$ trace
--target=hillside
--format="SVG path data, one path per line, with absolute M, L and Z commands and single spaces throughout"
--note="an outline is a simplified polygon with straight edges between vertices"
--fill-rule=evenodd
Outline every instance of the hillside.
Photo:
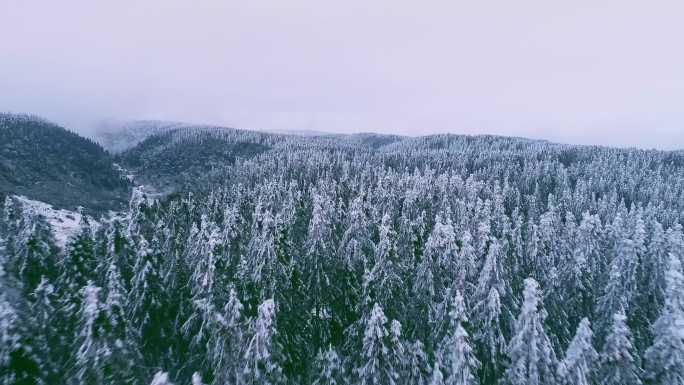
M 185 189 L 192 189 L 205 184 L 207 180 L 235 162 L 236 158 L 249 158 L 268 150 L 271 136 L 264 134 L 257 134 L 225 128 L 207 127 L 181 127 L 151 135 L 135 146 L 118 155 L 117 160 L 125 167 L 133 172 L 141 183 L 152 185 L 160 191 L 171 191 Z
M 112 157 L 99 145 L 59 126 L 41 119 L 26 115 L 0 114 L 0 194 L 14 194 L 49 203 L 61 208 L 73 209 L 79 206 L 95 211 L 103 211 L 113 209 L 120 209 L 127 200 L 129 187 L 114 168 Z

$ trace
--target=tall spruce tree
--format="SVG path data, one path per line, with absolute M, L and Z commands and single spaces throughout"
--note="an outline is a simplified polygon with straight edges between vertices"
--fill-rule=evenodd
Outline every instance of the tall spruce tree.
M 558 366 L 558 379 L 561 384 L 574 385 L 590 385 L 593 383 L 598 355 L 593 346 L 593 333 L 588 319 L 584 317 L 581 321 L 574 337 L 569 346 L 563 359 Z
M 682 332 L 684 328 L 684 278 L 681 263 L 679 258 L 671 254 L 666 275 L 666 301 L 660 316 L 652 326 L 654 337 L 653 343 L 647 350 L 645 354 L 646 370 L 646 377 L 651 384 L 660 385 L 684 385 L 684 336 Z
M 279 360 L 279 348 L 275 342 L 276 326 L 274 323 L 276 315 L 276 307 L 273 299 L 268 299 L 258 306 L 258 315 L 250 327 L 251 337 L 243 357 L 243 369 L 241 376 L 240 383 L 247 385 L 273 385 L 285 382 Z
M 358 366 L 355 369 L 356 378 L 359 384 L 364 385 L 395 385 L 400 381 L 401 369 L 401 357 L 396 356 L 397 350 L 392 348 L 392 341 L 386 326 L 388 321 L 380 304 L 375 304 L 365 326 L 361 356 Z
M 613 322 L 611 330 L 606 339 L 603 350 L 600 355 L 600 369 L 597 382 L 600 385 L 641 385 L 642 383 L 640 379 L 642 371 L 638 364 L 638 356 L 633 345 L 630 329 L 626 323 L 626 317 L 623 312 L 619 312 L 613 315 Z
M 447 334 L 441 344 L 440 353 L 440 357 L 446 371 L 445 385 L 473 385 L 478 384 L 477 374 L 480 364 L 475 355 L 470 345 L 468 334 L 462 324 L 467 321 L 464 299 L 458 291 L 454 297 L 449 316 L 449 324 Z
M 515 324 L 514 333 L 507 349 L 507 354 L 510 362 L 504 374 L 503 383 L 507 385 L 555 385 L 557 360 L 550 340 L 544 329 L 544 323 L 546 316 L 546 312 L 543 307 L 538 283 L 532 278 L 527 278 L 525 282 L 525 286 L 521 311 Z

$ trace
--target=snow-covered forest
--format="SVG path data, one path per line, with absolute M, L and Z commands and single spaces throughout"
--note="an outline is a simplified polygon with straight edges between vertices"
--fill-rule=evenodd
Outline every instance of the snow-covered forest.
M 97 219 L 97 227 L 83 214 L 77 231 L 61 248 L 48 222 L 10 195 L 4 200 L 0 224 L 0 384 L 156 384 L 274 385 L 279 384 L 352 385 L 684 385 L 684 157 L 682 153 L 570 146 L 514 138 L 449 136 L 395 139 L 362 137 L 351 140 L 320 137 L 295 139 L 236 131 L 229 136 L 233 149 L 260 146 L 258 152 L 216 166 L 200 187 L 152 199 L 136 188 L 126 213 Z M 178 140 L 205 140 L 203 136 L 191 132 L 176 135 Z

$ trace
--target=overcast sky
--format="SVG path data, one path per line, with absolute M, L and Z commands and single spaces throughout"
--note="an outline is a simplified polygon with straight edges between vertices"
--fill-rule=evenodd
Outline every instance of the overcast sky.
M 416 135 L 445 132 L 474 134 L 483 133 L 543 138 L 561 142 L 671 149 L 684 147 L 684 0 L 580 0 L 564 1 L 534 0 L 427 1 L 379 0 L 347 1 L 303 0 L 158 0 L 74 1 L 0 0 L 0 111 L 32 112 L 81 131 L 101 119 L 159 119 L 220 124 L 240 128 L 276 130 L 294 129 L 339 132 L 377 132 Z

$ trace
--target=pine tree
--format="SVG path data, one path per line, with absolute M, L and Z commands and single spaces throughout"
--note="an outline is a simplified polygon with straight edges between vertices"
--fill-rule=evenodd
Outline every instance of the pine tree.
M 476 375 L 481 363 L 477 360 L 469 342 L 469 336 L 462 324 L 468 320 L 465 314 L 465 306 L 463 298 L 458 291 L 455 296 L 451 311 L 449 313 L 449 324 L 448 333 L 442 343 L 440 351 L 440 356 L 447 369 L 446 385 L 474 385 L 479 383 Z
M 229 292 L 229 298 L 220 314 L 215 314 L 215 324 L 211 324 L 208 346 L 208 358 L 214 374 L 214 384 L 219 385 L 229 383 L 233 384 L 238 382 L 242 369 L 238 364 L 242 358 L 242 352 L 244 340 L 243 322 L 242 317 L 243 306 L 237 296 L 235 289 L 231 288 Z
M 38 364 L 41 370 L 41 375 L 45 383 L 51 383 L 59 380 L 59 360 L 55 359 L 56 346 L 58 343 L 58 334 L 56 329 L 53 324 L 56 313 L 55 304 L 56 302 L 54 286 L 44 276 L 39 284 L 29 296 L 28 301 L 29 312 L 32 318 L 30 324 L 32 336 L 31 350 L 38 359 Z
M 503 376 L 503 384 L 510 385 L 552 385 L 556 384 L 555 372 L 557 363 L 555 353 L 549 338 L 544 330 L 544 321 L 546 317 L 546 313 L 542 306 L 541 295 L 538 284 L 534 279 L 528 277 L 525 281 L 525 289 L 523 295 L 523 303 L 520 314 L 515 324 L 514 334 L 507 348 L 507 352 L 510 363 Z
M 375 263 L 372 269 L 365 274 L 363 286 L 364 293 L 364 297 L 381 305 L 383 309 L 388 308 L 393 309 L 395 314 L 401 314 L 403 309 L 402 293 L 404 289 L 402 285 L 401 274 L 401 267 L 398 260 L 395 245 L 395 234 L 391 226 L 391 220 L 389 214 L 384 214 L 380 228 L 379 240 L 375 248 Z
M 31 293 L 37 286 L 43 277 L 55 278 L 56 267 L 54 262 L 57 251 L 50 228 L 40 220 L 33 220 L 31 225 L 32 229 L 30 237 L 26 242 L 25 247 L 20 248 L 23 252 L 17 256 L 15 253 L 16 275 L 21 282 L 21 286 L 25 294 Z
M 81 304 L 81 299 L 80 290 L 90 281 L 96 281 L 96 268 L 97 264 L 91 227 L 86 217 L 83 217 L 80 231 L 68 246 L 67 254 L 61 265 L 61 274 L 58 280 L 58 286 L 62 291 L 60 296 L 62 304 L 61 306 L 68 319 L 70 314 L 76 314 Z
M 647 350 L 645 354 L 646 370 L 646 377 L 650 380 L 649 384 L 660 385 L 684 385 L 684 335 L 682 331 L 684 327 L 684 276 L 679 258 L 671 254 L 669 259 L 668 270 L 666 274 L 666 301 L 660 316 L 652 326 L 654 337 L 653 344 Z
M 466 277 L 469 281 L 478 275 L 477 266 L 477 256 L 475 247 L 473 245 L 473 238 L 469 230 L 465 230 L 460 237 L 460 242 L 461 244 L 459 252 L 459 264 L 463 266 L 461 267 L 466 273 Z M 466 287 L 466 291 L 471 288 Z M 470 293 L 468 290 L 466 293 Z
M 331 305 L 333 298 L 339 295 L 339 289 L 332 285 L 333 281 L 333 253 L 334 249 L 332 215 L 330 211 L 332 204 L 330 198 L 319 192 L 313 192 L 313 201 L 312 216 L 308 229 L 305 259 L 305 284 L 307 289 L 312 317 L 313 335 L 312 348 L 316 350 L 326 345 L 330 341 L 329 330 L 329 324 L 331 316 Z
M 347 228 L 342 237 L 338 254 L 344 257 L 346 265 L 353 269 L 358 273 L 362 273 L 364 265 L 367 261 L 368 257 L 373 251 L 373 244 L 369 237 L 369 226 L 363 205 L 363 198 L 357 197 L 351 203 L 348 211 Z
M 603 350 L 600 356 L 600 371 L 599 378 L 597 382 L 600 385 L 641 385 L 640 376 L 642 372 L 638 365 L 637 358 L 631 338 L 631 333 L 626 323 L 626 317 L 623 312 L 619 312 L 613 315 L 613 322 L 611 330 L 606 339 Z
M 97 260 L 91 227 L 87 217 L 83 216 L 80 225 L 80 230 L 67 246 L 66 253 L 60 264 L 59 275 L 55 283 L 57 302 L 54 307 L 58 310 L 53 324 L 57 329 L 60 340 L 56 345 L 55 354 L 61 367 L 69 367 L 72 363 L 68 360 L 76 354 L 69 348 L 73 345 L 74 338 L 81 330 L 82 322 L 80 309 L 82 310 L 84 297 L 82 291 L 89 283 L 97 282 Z
M 479 377 L 483 384 L 494 384 L 501 374 L 502 363 L 505 359 L 506 343 L 501 324 L 502 312 L 502 308 L 497 289 L 492 286 L 486 300 L 478 302 L 475 306 L 475 319 L 474 326 L 475 330 L 474 339 L 477 344 L 478 358 L 482 364 L 479 373 Z
M 560 293 L 558 293 L 559 301 L 556 301 L 558 306 L 568 309 L 563 311 L 567 316 L 567 323 L 569 330 L 577 326 L 585 315 L 591 314 L 593 303 L 593 280 L 589 264 L 594 255 L 591 235 L 593 223 L 584 220 L 577 226 L 575 217 L 572 212 L 566 212 L 564 233 L 565 239 L 560 242 L 561 252 L 561 260 L 559 264 L 559 271 Z
M 221 255 L 216 252 L 219 247 L 221 242 L 219 230 L 215 223 L 211 222 L 204 214 L 201 220 L 201 230 L 193 226 L 189 240 L 188 260 L 194 268 L 191 277 L 192 288 L 191 290 L 194 300 L 200 300 L 204 299 L 212 301 L 215 294 L 216 276 L 221 272 L 216 269 L 220 263 Z
M 390 324 L 389 337 L 389 341 L 388 346 L 390 358 L 394 363 L 395 369 L 400 377 L 406 372 L 408 365 L 405 343 L 402 339 L 402 326 L 400 322 L 396 320 L 392 320 Z
M 81 291 L 83 298 L 79 316 L 80 321 L 75 341 L 77 346 L 73 366 L 73 372 L 69 376 L 68 384 L 102 384 L 109 380 L 105 368 L 105 362 L 113 352 L 106 342 L 105 319 L 104 310 L 100 298 L 101 289 L 89 281 Z
M 407 383 L 417 385 L 427 385 L 430 380 L 430 367 L 428 357 L 420 340 L 416 340 L 416 341 L 407 345 L 406 353 L 407 355 L 407 368 L 405 377 Z
M 193 268 L 190 278 L 190 292 L 192 303 L 190 313 L 182 327 L 183 336 L 190 341 L 187 361 L 186 365 L 194 370 L 201 366 L 207 353 L 208 339 L 215 316 L 215 302 L 220 290 L 220 277 L 223 272 L 220 270 L 222 256 L 219 250 L 221 246 L 220 232 L 217 225 L 210 220 L 205 213 L 201 218 L 201 229 L 193 223 L 188 241 L 188 250 L 186 259 Z
M 13 355 L 22 348 L 21 344 L 22 340 L 19 328 L 19 316 L 16 311 L 8 301 L 5 294 L 3 292 L 0 296 L 0 369 L 0 384 L 5 385 L 13 385 L 17 379 L 17 374 L 13 362 Z
M 595 364 L 599 354 L 594 349 L 592 343 L 593 333 L 590 328 L 590 323 L 586 317 L 580 323 L 576 333 L 568 348 L 565 356 L 558 366 L 558 379 L 562 384 L 573 385 L 592 385 L 595 373 Z
M 463 290 L 465 283 L 465 278 L 466 274 L 465 267 L 457 263 L 459 259 L 459 254 L 456 242 L 456 237 L 452 222 L 449 218 L 447 213 L 443 213 L 436 217 L 433 229 L 425 245 L 424 260 L 429 261 L 429 265 L 432 271 L 432 277 L 434 284 L 434 290 L 438 295 L 443 293 L 450 282 L 454 282 L 459 289 Z
M 313 369 L 311 385 L 341 385 L 346 384 L 347 379 L 343 364 L 337 353 L 333 347 L 329 347 L 325 353 L 323 351 L 319 351 L 316 357 Z
M 158 241 L 155 237 L 150 248 L 144 238 L 139 241 L 132 285 L 127 306 L 127 313 L 132 323 L 135 339 L 141 351 L 145 351 L 146 366 L 152 367 L 159 364 L 160 357 L 164 355 L 171 341 L 169 339 L 170 334 L 169 327 L 173 327 L 168 321 L 174 317 L 169 312 L 171 311 L 167 299 L 167 288 L 164 282 Z
M 246 292 L 249 303 L 245 304 L 250 307 L 255 303 L 259 303 L 275 295 L 278 271 L 281 267 L 277 258 L 277 231 L 275 219 L 270 209 L 262 207 L 260 201 L 254 210 L 254 216 L 250 238 L 245 255 L 241 258 L 237 276 L 246 287 Z
M 105 319 L 103 327 L 103 332 L 109 345 L 110 354 L 105 365 L 110 371 L 116 375 L 121 383 L 135 381 L 134 369 L 140 357 L 134 338 L 133 328 L 130 321 L 126 315 L 127 294 L 117 265 L 112 261 L 107 269 L 105 298 L 102 304 L 102 309 Z
M 363 345 L 361 357 L 361 361 L 354 371 L 358 381 L 361 385 L 395 385 L 399 381 L 401 369 L 400 366 L 400 358 L 394 355 L 395 350 L 390 348 L 389 334 L 386 328 L 387 319 L 380 305 L 375 304 L 368 320 L 363 338 Z
M 444 385 L 444 379 L 443 374 L 440 368 L 441 364 L 440 363 L 436 361 L 433 366 L 431 379 L 429 384 L 432 385 Z
M 612 321 L 612 315 L 623 309 L 626 311 L 630 310 L 637 292 L 637 283 L 639 264 L 637 252 L 638 248 L 634 241 L 628 237 L 624 230 L 623 218 L 619 214 L 614 221 L 612 229 L 614 239 L 614 256 L 610 266 L 608 281 L 602 295 L 598 300 L 597 309 L 597 313 L 601 316 L 599 325 L 597 325 L 600 332 L 599 336 L 602 341 L 610 328 Z
M 415 274 L 415 282 L 413 286 L 413 295 L 411 299 L 411 309 L 412 307 L 411 317 L 416 326 L 415 334 L 420 337 L 425 338 L 429 336 L 435 323 L 434 316 L 437 309 L 435 309 L 436 295 L 434 277 L 433 272 L 437 269 L 431 257 L 424 257 L 417 267 Z
M 276 314 L 276 310 L 274 301 L 270 299 L 263 302 L 258 309 L 258 316 L 251 326 L 252 337 L 246 349 L 243 360 L 244 364 L 244 368 L 241 375 L 243 384 L 248 385 L 270 385 L 282 383 L 284 380 L 281 367 L 278 361 L 278 347 L 274 342 L 274 336 L 276 333 L 276 327 L 274 323 Z

